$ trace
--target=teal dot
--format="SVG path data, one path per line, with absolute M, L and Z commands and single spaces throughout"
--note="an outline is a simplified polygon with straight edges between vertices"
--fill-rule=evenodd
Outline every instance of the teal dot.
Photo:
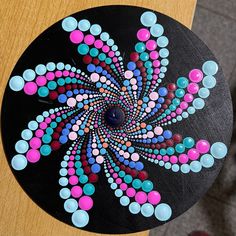
M 166 36 L 162 36 L 158 38 L 157 41 L 157 45 L 160 47 L 166 47 L 168 45 L 169 41 L 167 37 Z
M 156 14 L 150 11 L 146 11 L 148 12 L 145 12 L 141 15 L 140 20 L 143 25 L 149 27 L 155 24 L 157 20 Z
M 45 74 L 47 70 L 45 65 L 41 64 L 40 64 L 36 66 L 35 71 L 38 75 L 44 75 Z
M 44 136 L 43 134 L 42 140 L 43 142 L 48 144 L 49 143 L 51 142 L 52 138 L 50 135 L 46 134 Z
M 25 156 L 21 155 L 22 154 L 18 154 L 14 156 L 11 161 L 11 165 L 13 169 L 18 170 L 16 171 L 22 170 L 26 167 L 28 162 Z
M 126 196 L 122 196 L 120 199 L 120 204 L 123 206 L 128 206 L 130 202 L 130 199 Z
M 84 172 L 85 171 L 81 168 L 77 168 L 76 173 L 78 176 L 82 175 Z
M 46 133 L 50 135 L 52 135 L 54 131 L 53 130 L 51 127 L 49 127 L 46 129 Z
M 68 199 L 70 196 L 70 190 L 67 188 L 63 188 L 61 189 L 59 194 L 62 199 Z
M 100 34 L 102 29 L 101 30 L 101 26 L 97 24 L 93 24 L 90 29 L 91 34 L 95 35 L 96 36 Z
M 190 163 L 190 167 L 191 171 L 195 172 L 196 173 L 200 172 L 202 168 L 202 166 L 200 162 L 198 161 L 193 161 Z
M 83 165 L 82 164 L 80 161 L 76 161 L 75 163 L 75 167 L 78 168 L 79 168 Z M 76 159 L 79 159 L 77 157 L 76 155 Z
M 88 177 L 85 175 L 81 175 L 79 178 L 79 182 L 83 184 L 84 184 L 88 182 Z
M 130 183 L 131 183 L 133 178 L 132 177 L 131 175 L 126 175 L 124 178 L 125 183 L 129 184 Z
M 162 203 L 160 204 L 158 204 L 155 209 L 155 217 L 160 221 L 165 221 L 169 220 L 172 214 L 172 210 L 170 206 L 168 204 Z
M 198 95 L 202 98 L 207 98 L 210 94 L 210 93 L 209 89 L 205 88 L 202 88 L 198 91 Z
M 49 83 L 48 81 L 47 87 L 51 90 L 55 90 L 57 86 L 57 83 L 54 81 L 50 81 Z
M 116 183 L 112 183 L 111 185 L 111 189 L 115 190 L 117 188 L 117 184 Z
M 150 58 L 149 57 L 148 53 L 144 52 L 142 52 L 140 56 L 140 58 L 142 61 L 146 61 Z
M 184 89 L 179 88 L 179 90 L 178 88 L 175 92 L 175 94 L 178 98 L 182 98 L 185 94 L 185 93 Z
M 95 190 L 95 188 L 93 184 L 88 183 L 84 185 L 83 190 L 85 194 L 89 196 L 94 194 Z
M 129 211 L 133 214 L 138 214 L 139 213 L 141 208 L 140 206 L 141 205 L 136 202 L 132 202 L 129 206 Z
M 136 52 L 140 53 L 144 52 L 146 48 L 144 43 L 140 42 L 138 42 L 135 46 L 135 48 Z
M 186 148 L 192 148 L 193 147 L 195 143 L 194 139 L 190 137 L 186 137 L 185 139 L 184 137 L 183 143 Z
M 106 55 L 104 53 L 100 53 L 98 57 L 100 59 L 98 60 L 104 61 L 106 59 Z
M 92 57 L 96 57 L 99 53 L 99 51 L 95 48 L 93 48 L 90 50 L 90 54 Z
M 203 99 L 201 98 L 196 98 L 192 101 L 194 102 L 192 103 L 194 108 L 197 109 L 202 109 L 205 105 L 205 103 Z
M 51 147 L 48 145 L 42 145 L 40 149 L 40 153 L 44 156 L 48 156 L 51 152 Z
M 212 167 L 214 164 L 214 159 L 212 155 L 208 154 L 205 154 L 201 156 L 200 161 L 203 167 L 208 168 Z
M 154 209 L 153 205 L 150 204 L 150 203 L 146 203 L 142 205 L 141 208 L 141 214 L 145 217 L 149 217 L 153 215 L 154 213 Z
M 212 76 L 208 75 L 210 76 L 205 76 L 203 80 L 203 83 L 204 87 L 211 89 L 211 88 L 215 87 L 216 83 L 216 79 Z
M 81 19 L 83 20 L 80 20 L 78 24 L 78 28 L 82 31 L 86 31 L 89 30 L 90 26 L 90 22 L 86 19 Z
M 86 44 L 81 44 L 77 47 L 79 48 L 77 49 L 80 54 L 82 55 L 86 55 L 89 51 L 89 46 Z
M 41 86 L 38 90 L 38 93 L 40 97 L 44 97 L 48 96 L 49 92 L 48 88 L 44 86 L 42 88 Z
M 136 189 L 140 189 L 142 186 L 142 181 L 139 179 L 134 179 L 132 183 L 132 186 Z
M 23 153 L 27 152 L 27 151 L 29 148 L 28 142 L 27 142 L 24 140 L 19 140 L 15 145 L 15 150 L 19 153 L 23 154 Z
M 23 89 L 24 87 L 24 85 L 25 83 L 23 78 L 19 76 L 14 76 L 10 79 L 9 83 L 9 87 L 10 85 L 11 90 L 15 91 L 19 91 Z
M 65 80 L 63 78 L 59 78 L 57 81 L 58 85 L 61 86 L 65 85 Z
M 211 155 L 217 159 L 221 159 L 225 157 L 227 153 L 227 147 L 224 143 L 220 142 L 217 142 L 215 143 L 211 146 L 210 151 Z
M 89 220 L 89 216 L 87 212 L 83 210 L 79 210 L 75 211 L 72 215 L 72 222 L 75 226 L 80 228 L 84 227 L 88 224 Z
M 32 138 L 33 134 L 33 133 L 30 129 L 26 129 L 22 131 L 21 136 L 24 140 L 30 140 Z
M 109 38 L 110 37 L 108 33 L 107 32 L 103 32 L 102 34 L 101 32 L 100 39 L 103 41 L 107 41 Z
M 189 173 L 190 171 L 190 166 L 187 164 L 182 164 L 180 168 L 181 172 L 185 174 Z
M 63 18 L 62 25 L 63 30 L 68 31 L 66 32 L 70 32 L 76 29 L 77 27 L 77 20 L 73 17 L 68 17 L 64 19 Z
M 142 183 L 142 187 L 143 191 L 148 192 L 150 192 L 153 188 L 153 183 L 151 181 L 147 180 L 146 180 Z
M 177 80 L 177 84 L 179 88 L 186 88 L 188 86 L 189 82 L 187 78 L 185 77 L 179 77 Z
M 34 79 L 36 75 L 36 74 L 32 69 L 28 69 L 23 72 L 23 76 L 24 80 L 29 81 L 35 80 Z
M 151 32 L 152 36 L 157 37 L 159 37 L 163 34 L 164 30 L 163 26 L 159 24 L 154 24 L 150 29 L 150 34 Z
M 115 196 L 117 197 L 121 197 L 123 195 L 123 191 L 120 189 L 116 189 L 115 192 Z
M 119 173 L 119 177 L 123 178 L 125 176 L 125 172 L 124 171 L 120 171 Z
M 177 144 L 175 148 L 176 152 L 181 153 L 183 153 L 185 151 L 185 147 L 182 143 L 178 143 L 180 144 Z
M 64 204 L 64 208 L 66 212 L 72 213 L 76 211 L 78 207 L 78 203 L 75 199 L 69 198 L 71 199 L 67 199 Z
M 202 67 L 203 72 L 207 75 L 215 75 L 217 73 L 218 69 L 218 64 L 214 61 L 210 60 L 205 62 L 204 63 Z
M 175 151 L 173 147 L 168 147 L 167 150 L 167 154 L 169 155 L 173 155 Z
M 163 49 L 160 49 L 159 53 L 160 57 L 165 58 L 169 56 L 169 50 L 165 48 L 161 48 Z

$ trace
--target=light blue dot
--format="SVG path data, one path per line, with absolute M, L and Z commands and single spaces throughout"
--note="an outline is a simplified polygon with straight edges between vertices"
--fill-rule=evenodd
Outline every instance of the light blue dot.
M 126 196 L 122 196 L 120 199 L 120 204 L 123 206 L 128 206 L 130 202 L 130 199 Z
M 59 194 L 62 199 L 68 199 L 70 196 L 70 190 L 68 188 L 65 188 L 61 189 Z
M 190 106 L 190 108 L 189 106 L 187 110 L 189 114 L 194 114 L 196 110 L 195 109 L 194 107 Z
M 67 168 L 67 162 L 66 161 L 62 161 L 61 163 L 61 167 L 65 168 L 66 166 Z
M 157 41 L 157 45 L 160 47 L 166 47 L 168 45 L 169 41 L 167 37 L 166 36 L 162 36 L 158 38 Z
M 133 214 L 138 214 L 139 213 L 141 208 L 139 203 L 135 202 L 132 202 L 129 206 L 129 211 Z
M 59 172 L 60 176 L 66 176 L 68 172 L 66 168 L 61 168 Z
M 193 103 L 192 103 L 195 109 L 202 109 L 205 105 L 205 103 L 203 99 L 201 98 L 197 98 L 193 100 Z
M 66 211 L 70 213 L 72 213 L 76 211 L 78 207 L 78 203 L 75 199 L 69 198 L 71 199 L 67 199 L 64 204 L 64 207 L 65 211 Z
M 159 52 L 160 57 L 165 58 L 169 56 L 169 50 L 165 48 L 162 48 Z
M 65 186 L 69 185 L 68 184 L 68 179 L 65 177 L 61 177 L 59 180 L 59 184 L 64 187 Z
M 11 90 L 15 91 L 19 91 L 23 89 L 25 83 L 23 78 L 20 76 L 14 76 L 10 79 L 9 83 L 9 87 L 10 85 Z
M 198 91 L 198 95 L 202 98 L 207 98 L 210 94 L 210 93 L 209 89 L 205 88 L 202 88 Z
M 27 151 L 29 148 L 28 142 L 27 142 L 24 140 L 19 140 L 15 145 L 15 150 L 19 153 L 23 154 L 23 153 L 27 152 Z
M 203 65 L 202 68 L 203 72 L 207 75 L 215 75 L 217 73 L 218 69 L 218 65 L 215 61 L 209 60 L 210 61 L 206 61 Z
M 164 167 L 167 169 L 170 169 L 171 168 L 171 164 L 172 163 L 169 162 L 165 163 Z
M 167 221 L 169 218 L 170 220 L 170 218 L 172 214 L 172 210 L 171 208 L 168 204 L 164 203 L 160 203 L 162 204 L 158 204 L 155 209 L 155 216 L 158 220 L 163 221 Z
M 200 161 L 203 167 L 208 168 L 212 167 L 214 164 L 214 159 L 212 155 L 208 154 L 205 154 L 201 156 Z
M 224 143 L 220 142 L 217 142 L 213 144 L 210 149 L 210 153 L 213 154 L 211 155 L 217 159 L 221 159 L 225 157 L 227 153 L 227 147 Z
M 142 205 L 141 210 L 141 214 L 146 217 L 149 217 L 153 215 L 154 213 L 154 209 L 153 205 L 150 204 L 150 203 L 146 203 Z
M 145 11 L 147 12 L 144 12 L 141 16 L 140 20 L 143 25 L 149 27 L 153 26 L 156 23 L 157 19 L 156 14 L 150 11 Z
M 205 76 L 203 80 L 203 86 L 210 89 L 214 87 L 215 87 L 216 83 L 216 79 L 212 76 L 208 75 L 210 76 Z
M 31 130 L 27 129 L 26 129 L 22 131 L 21 136 L 24 140 L 30 140 L 32 138 L 33 134 L 33 132 Z
M 121 197 L 123 195 L 123 191 L 120 189 L 116 189 L 115 192 L 115 196 L 117 197 Z
M 38 128 L 38 123 L 35 121 L 31 121 L 28 123 L 28 127 L 29 129 L 34 131 L 35 130 Z
M 62 23 L 62 27 L 65 31 L 70 32 L 76 29 L 77 27 L 77 20 L 73 17 L 68 17 L 64 19 L 63 19 Z
M 97 24 L 93 24 L 90 29 L 91 34 L 95 35 L 96 36 L 100 34 L 102 29 L 101 30 L 101 26 Z
M 102 34 L 101 32 L 100 39 L 103 41 L 107 41 L 109 38 L 110 37 L 108 33 L 107 32 L 103 32 Z
M 191 171 L 197 173 L 201 171 L 202 167 L 201 163 L 198 161 L 193 161 L 190 163 L 190 167 Z
M 80 20 L 78 24 L 78 28 L 82 31 L 86 31 L 89 30 L 91 24 L 90 23 L 87 19 L 82 19 L 84 20 Z
M 169 64 L 169 60 L 165 58 L 166 59 L 162 59 L 161 62 L 161 63 L 163 66 L 167 66 Z
M 116 188 L 117 190 L 117 184 L 116 183 L 112 183 L 111 185 L 111 189 L 115 190 Z
M 35 76 L 36 76 L 35 72 L 31 69 L 28 69 L 23 72 L 23 77 L 26 81 L 30 81 L 34 80 Z
M 48 71 L 54 71 L 56 67 L 55 63 L 51 62 L 47 63 L 46 67 Z
M 107 41 L 107 45 L 110 46 L 114 45 L 114 40 L 112 39 L 108 39 Z M 120 58 L 121 59 L 123 58 L 119 57 L 118 60 Z
M 164 30 L 163 26 L 159 24 L 154 24 L 150 29 L 150 34 L 151 32 L 152 36 L 157 37 L 159 37 L 163 34 Z
M 182 164 L 180 169 L 182 173 L 186 174 L 190 172 L 190 166 L 187 164 Z
M 84 227 L 88 224 L 89 220 L 89 216 L 87 212 L 83 210 L 79 210 L 75 211 L 72 215 L 72 222 L 75 226 L 80 228 Z
M 172 164 L 172 171 L 174 172 L 178 172 L 179 170 L 180 169 L 178 164 L 174 164 L 173 166 Z
M 47 70 L 45 65 L 41 64 L 40 64 L 36 66 L 35 70 L 38 75 L 44 75 L 45 74 Z
M 12 158 L 11 163 L 12 168 L 19 171 L 19 170 L 23 170 L 27 165 L 28 162 L 25 156 L 18 154 L 16 155 Z

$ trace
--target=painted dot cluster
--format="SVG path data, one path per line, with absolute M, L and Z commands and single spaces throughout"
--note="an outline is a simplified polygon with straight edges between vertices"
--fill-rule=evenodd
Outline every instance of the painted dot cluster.
M 227 146 L 221 142 L 210 143 L 204 139 L 196 140 L 192 137 L 184 137 L 180 134 L 174 134 L 166 126 L 179 122 L 207 106 L 206 100 L 209 96 L 211 91 L 216 85 L 218 66 L 214 60 L 208 60 L 199 68 L 195 68 L 166 86 L 160 85 L 166 76 L 169 52 L 168 47 L 170 42 L 164 34 L 164 27 L 158 23 L 158 17 L 154 12 L 146 11 L 140 17 L 141 27 L 137 30 L 135 48 L 130 54 L 130 59 L 125 67 L 118 47 L 108 33 L 103 31 L 101 26 L 93 23 L 86 19 L 65 18 L 62 22 L 62 28 L 68 36 L 68 40 L 74 47 L 81 61 L 87 68 L 87 74 L 69 64 L 49 62 L 45 65 L 40 63 L 33 69 L 26 69 L 22 74 L 11 77 L 8 85 L 12 91 L 51 100 L 57 107 L 45 111 L 28 122 L 15 144 L 15 154 L 12 158 L 11 165 L 14 170 L 18 171 L 28 168 L 28 163 L 37 163 L 41 159 L 60 149 L 61 146 L 69 143 L 69 147 L 62 160 L 59 172 L 60 197 L 64 202 L 65 213 L 71 214 L 71 222 L 77 227 L 82 228 L 89 224 L 89 211 L 93 208 L 94 202 L 93 197 L 99 177 L 103 171 L 111 190 L 122 206 L 127 208 L 128 212 L 134 215 L 140 214 L 144 217 L 154 217 L 160 221 L 168 221 L 172 215 L 172 208 L 161 195 L 161 191 L 155 190 L 159 187 L 150 179 L 144 165 L 146 160 L 172 171 L 186 174 L 190 172 L 198 173 L 204 168 L 211 168 L 217 160 L 225 157 L 227 153 Z M 112 125 L 106 119 L 107 115 Z

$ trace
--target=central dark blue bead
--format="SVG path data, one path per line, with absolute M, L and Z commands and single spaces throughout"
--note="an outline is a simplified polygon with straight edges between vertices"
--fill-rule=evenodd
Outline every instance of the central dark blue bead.
M 120 126 L 124 123 L 125 119 L 125 114 L 123 110 L 121 108 L 114 106 L 115 107 L 110 107 L 105 113 L 105 120 L 108 125 L 112 127 L 116 128 Z

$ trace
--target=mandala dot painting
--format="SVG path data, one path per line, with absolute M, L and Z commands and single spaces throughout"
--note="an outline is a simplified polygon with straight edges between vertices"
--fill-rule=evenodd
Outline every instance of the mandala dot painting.
M 18 182 L 29 196 L 44 210 L 61 221 L 78 228 L 98 233 L 130 233 L 153 228 L 173 219 L 188 209 L 199 200 L 211 185 L 220 171 L 230 143 L 232 124 L 232 111 L 230 94 L 219 64 L 208 48 L 191 31 L 171 18 L 148 9 L 124 6 L 107 6 L 82 11 L 60 20 L 36 38 L 19 59 L 10 77 L 5 92 L 2 108 L 2 137 L 8 162 Z

